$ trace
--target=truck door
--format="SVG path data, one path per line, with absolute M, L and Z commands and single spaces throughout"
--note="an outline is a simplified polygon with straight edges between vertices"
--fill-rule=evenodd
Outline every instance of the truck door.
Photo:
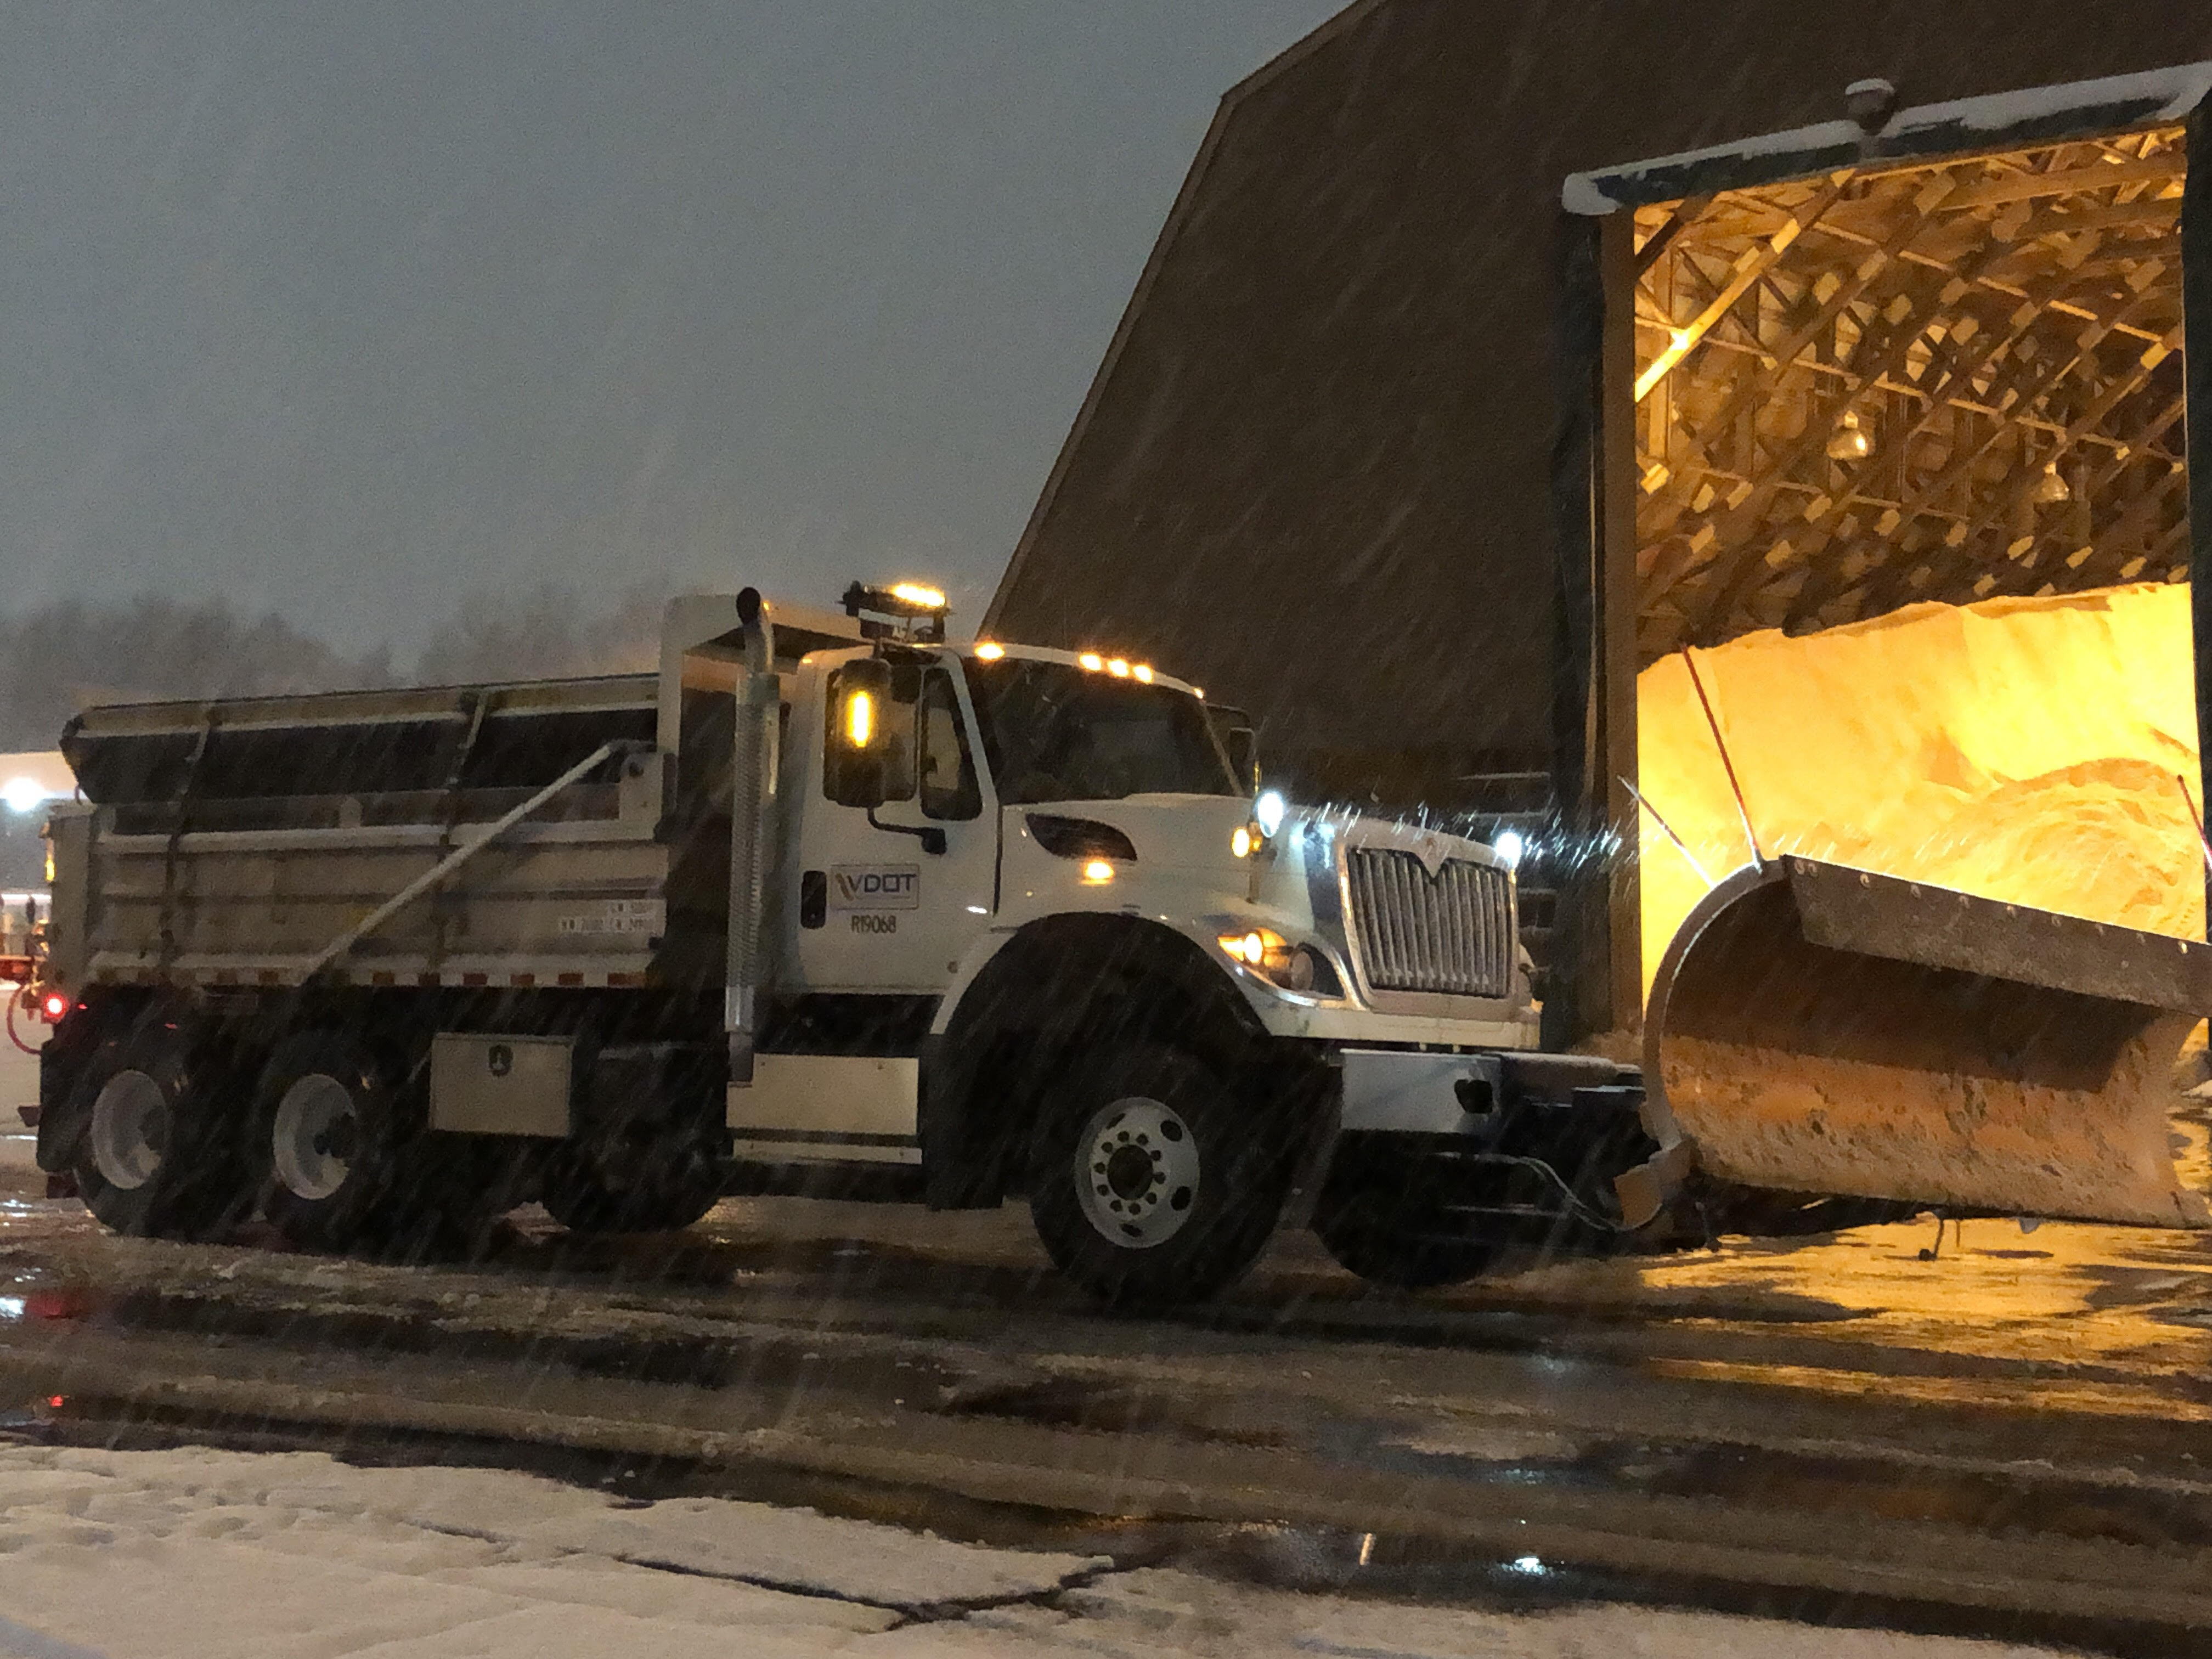
M 895 663 L 890 696 L 881 713 L 887 799 L 874 810 L 841 805 L 825 793 L 823 757 L 827 732 L 816 732 L 794 895 L 800 969 L 808 990 L 855 992 L 922 992 L 940 989 L 959 954 L 989 924 L 995 905 L 998 812 L 980 757 L 973 713 L 962 678 L 945 663 Z M 839 705 L 838 670 L 830 674 L 823 705 L 831 719 Z

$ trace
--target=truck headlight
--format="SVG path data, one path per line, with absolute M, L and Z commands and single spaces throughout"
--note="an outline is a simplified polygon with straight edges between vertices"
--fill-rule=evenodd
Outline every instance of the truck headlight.
M 1279 954 L 1287 952 L 1287 942 L 1279 934 L 1269 929 L 1254 929 L 1242 934 L 1225 934 L 1218 937 L 1218 942 L 1221 949 L 1234 959 L 1245 965 L 1256 968 L 1262 967 L 1271 954 Z
M 1287 811 L 1287 799 L 1280 791 L 1271 788 L 1262 791 L 1255 799 L 1253 816 L 1262 835 L 1272 840 L 1279 831 Z
M 1262 927 L 1218 937 L 1218 946 L 1232 959 L 1285 989 L 1333 996 L 1342 994 L 1335 972 L 1325 957 L 1310 945 L 1293 946 L 1275 931 Z

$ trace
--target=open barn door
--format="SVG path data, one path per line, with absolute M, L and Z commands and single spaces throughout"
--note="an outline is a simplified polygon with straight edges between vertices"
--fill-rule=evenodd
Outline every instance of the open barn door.
M 2186 342 L 2212 303 L 2207 179 L 2191 174 L 2212 65 L 1850 121 L 1569 180 L 1567 207 L 1588 216 L 1592 403 L 1562 453 L 1588 468 L 1583 511 L 1561 516 L 1565 557 L 1587 560 L 1596 594 L 1577 661 L 1589 702 L 1586 792 L 1638 858 L 1607 915 L 1614 1024 L 1626 1024 L 1620 984 L 1642 981 L 1657 1138 L 1696 1149 L 1709 1176 L 1778 1190 L 2195 1224 L 2205 1208 L 2179 1193 L 2164 1146 L 2170 1060 L 2212 995 L 2197 974 L 2152 983 L 2157 935 L 2203 936 L 2203 872 L 2185 793 L 2203 799 L 2203 588 L 2189 584 L 2212 517 L 2197 503 L 2212 415 Z M 1801 900 L 1827 890 L 1883 896 L 1881 948 L 1822 937 Z M 2035 962 L 2035 941 L 2081 930 L 2081 974 L 2059 983 Z M 1978 955 L 1948 949 L 1965 915 L 1986 935 Z

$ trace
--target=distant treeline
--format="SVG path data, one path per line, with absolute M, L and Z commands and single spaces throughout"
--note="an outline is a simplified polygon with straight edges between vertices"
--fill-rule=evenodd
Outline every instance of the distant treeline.
M 253 616 L 223 600 L 184 602 L 150 596 L 120 601 L 67 601 L 0 615 L 0 752 L 50 748 L 70 714 L 92 703 L 629 672 L 653 665 L 663 597 L 658 589 L 638 589 L 612 599 L 548 584 L 514 596 L 476 595 L 439 627 L 412 665 L 400 665 L 386 646 L 354 656 L 270 612 Z

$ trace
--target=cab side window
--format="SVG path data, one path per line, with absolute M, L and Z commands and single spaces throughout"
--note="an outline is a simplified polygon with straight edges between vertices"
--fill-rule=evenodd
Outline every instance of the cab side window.
M 981 805 L 979 783 L 951 677 L 942 670 L 933 670 L 923 678 L 919 708 L 919 795 L 923 815 L 939 820 L 966 820 L 979 816 Z

